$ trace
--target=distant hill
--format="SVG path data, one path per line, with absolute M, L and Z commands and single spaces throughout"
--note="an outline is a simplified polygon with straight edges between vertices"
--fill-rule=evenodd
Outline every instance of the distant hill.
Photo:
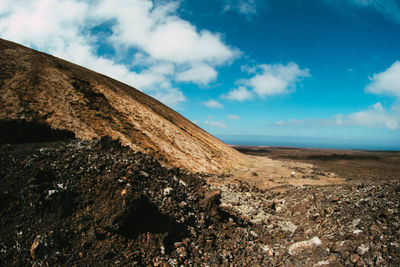
M 46 124 L 56 130 L 67 130 L 73 132 L 77 138 L 90 139 L 108 135 L 137 151 L 153 155 L 166 165 L 184 168 L 193 171 L 219 173 L 225 169 L 237 165 L 244 159 L 243 155 L 197 126 L 173 110 L 151 97 L 134 88 L 103 75 L 44 53 L 33 50 L 15 43 L 0 39 L 0 120 L 5 121 L 16 120 Z

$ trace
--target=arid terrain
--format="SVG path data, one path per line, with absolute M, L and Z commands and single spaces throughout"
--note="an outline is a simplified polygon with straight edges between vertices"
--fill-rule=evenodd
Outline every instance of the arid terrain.
M 399 228 L 400 186 L 399 181 L 355 180 L 340 179 L 337 184 L 313 185 L 290 183 L 290 178 L 283 178 L 269 189 L 257 187 L 253 180 L 258 174 L 250 174 L 249 180 L 240 177 L 191 174 L 183 170 L 164 168 L 153 158 L 124 147 L 107 137 L 90 141 L 74 139 L 65 132 L 54 132 L 49 128 L 36 125 L 36 129 L 40 129 L 54 142 L 4 144 L 0 146 L 0 177 L 1 197 L 0 261 L 4 266 L 79 265 L 98 265 L 207 266 L 233 265 L 248 266 L 397 266 L 400 262 L 400 232 Z M 312 179 L 317 180 L 325 175 L 320 171 Z
M 0 266 L 326 266 L 400 266 L 400 152 L 306 149 L 279 147 L 230 147 L 159 102 L 135 89 L 112 79 L 70 63 L 7 41 L 0 41 Z
M 166 166 L 183 167 L 190 170 L 217 173 L 222 168 L 236 165 L 243 160 L 242 155 L 182 116 L 153 98 L 132 87 L 100 74 L 44 53 L 39 52 L 5 40 L 0 39 L 0 120 L 25 120 L 45 123 L 56 129 L 72 131 L 76 137 L 87 140 L 108 135 L 137 151 L 151 154 Z
M 293 147 L 260 147 L 236 146 L 235 148 L 241 152 L 249 155 L 267 157 L 278 160 L 282 160 L 288 162 L 299 162 L 312 164 L 316 166 L 324 172 L 334 173 L 339 177 L 344 177 L 348 180 L 362 180 L 383 181 L 400 180 L 400 151 L 385 151 L 363 150 L 326 149 L 301 148 Z

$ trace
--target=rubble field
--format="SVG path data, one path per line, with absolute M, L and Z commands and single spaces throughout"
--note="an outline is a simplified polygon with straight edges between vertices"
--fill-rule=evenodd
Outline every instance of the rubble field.
M 242 179 L 236 180 L 230 176 L 228 184 L 226 177 L 203 174 L 193 174 L 179 168 L 167 169 L 151 156 L 132 151 L 107 137 L 87 141 L 75 139 L 56 140 L 52 142 L 5 144 L 0 145 L 0 266 L 7 266 L 92 266 L 101 265 L 124 266 L 357 266 L 398 266 L 400 262 L 400 183 L 396 181 L 379 181 L 367 180 L 328 185 L 307 185 L 297 186 L 285 185 L 285 190 L 268 190 L 253 186 Z

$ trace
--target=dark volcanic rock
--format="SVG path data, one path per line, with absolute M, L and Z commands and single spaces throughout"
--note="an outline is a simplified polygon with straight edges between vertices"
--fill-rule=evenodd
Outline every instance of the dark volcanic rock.
M 361 266 L 386 265 L 395 266 L 399 264 L 400 238 L 399 231 L 400 197 L 397 191 L 399 183 L 393 182 L 293 187 L 281 192 L 259 190 L 242 181 L 238 184 L 206 185 L 205 174 L 190 174 L 183 170 L 163 168 L 154 158 L 133 151 L 108 137 L 91 141 L 69 140 L 46 143 L 33 143 L 0 145 L 0 266 L 44 265 L 87 266 L 107 265 L 118 266 L 134 265 L 177 266 L 205 265 L 214 266 L 244 265 L 249 266 L 287 266 L 352 265 Z
M 0 120 L 0 144 L 19 143 L 41 142 L 58 141 L 70 139 L 74 139 L 75 135 L 73 132 L 65 130 L 51 129 L 47 124 L 30 121 L 22 120 Z
M 169 265 L 186 264 L 211 260 L 216 263 L 226 262 L 236 262 L 232 254 L 227 261 L 225 247 L 233 237 L 237 248 L 248 247 L 248 242 L 244 237 L 247 230 L 236 227 L 234 221 L 240 221 L 226 211 L 219 211 L 218 202 L 219 195 L 210 191 L 202 177 L 177 169 L 168 169 L 161 166 L 159 162 L 150 157 L 123 147 L 117 142 L 106 137 L 99 140 L 88 141 L 70 140 L 48 143 L 33 143 L 6 145 L 0 145 L 0 184 L 1 192 L 0 264 L 6 266 L 31 264 L 68 265 L 123 265 L 135 263 L 142 265 L 157 265 L 163 262 Z M 223 218 L 225 222 L 221 221 L 220 214 L 226 214 Z M 225 223 L 230 217 L 232 222 Z

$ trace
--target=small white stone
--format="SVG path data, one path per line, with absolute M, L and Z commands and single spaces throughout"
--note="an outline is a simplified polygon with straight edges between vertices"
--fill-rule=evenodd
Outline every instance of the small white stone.
M 313 237 L 312 240 L 316 246 L 318 246 L 322 245 L 322 241 L 317 237 Z
M 332 262 L 328 261 L 324 260 L 326 261 L 320 261 L 317 263 L 312 266 L 322 266 L 332 264 L 330 263 Z
M 65 189 L 66 189 L 63 184 L 64 183 L 59 183 L 61 184 L 57 184 L 57 187 L 64 190 Z
M 171 187 L 168 187 L 164 189 L 163 192 L 164 196 L 166 196 L 170 195 L 173 190 Z
M 250 231 L 250 234 L 254 237 L 258 237 L 258 234 L 253 231 Z
M 58 192 L 58 190 L 49 190 L 48 192 L 48 196 L 54 195 L 53 194 Z
M 297 242 L 291 245 L 288 249 L 289 254 L 291 255 L 296 254 L 303 251 L 303 250 L 317 247 L 322 245 L 322 244 L 321 240 L 317 237 L 313 237 L 312 239 L 303 241 Z
M 282 209 L 282 206 L 276 206 L 275 211 L 278 212 L 282 211 L 283 207 Z
M 367 246 L 363 244 L 361 245 L 357 248 L 357 252 L 359 255 L 363 255 L 367 252 L 369 251 L 369 246 Z

